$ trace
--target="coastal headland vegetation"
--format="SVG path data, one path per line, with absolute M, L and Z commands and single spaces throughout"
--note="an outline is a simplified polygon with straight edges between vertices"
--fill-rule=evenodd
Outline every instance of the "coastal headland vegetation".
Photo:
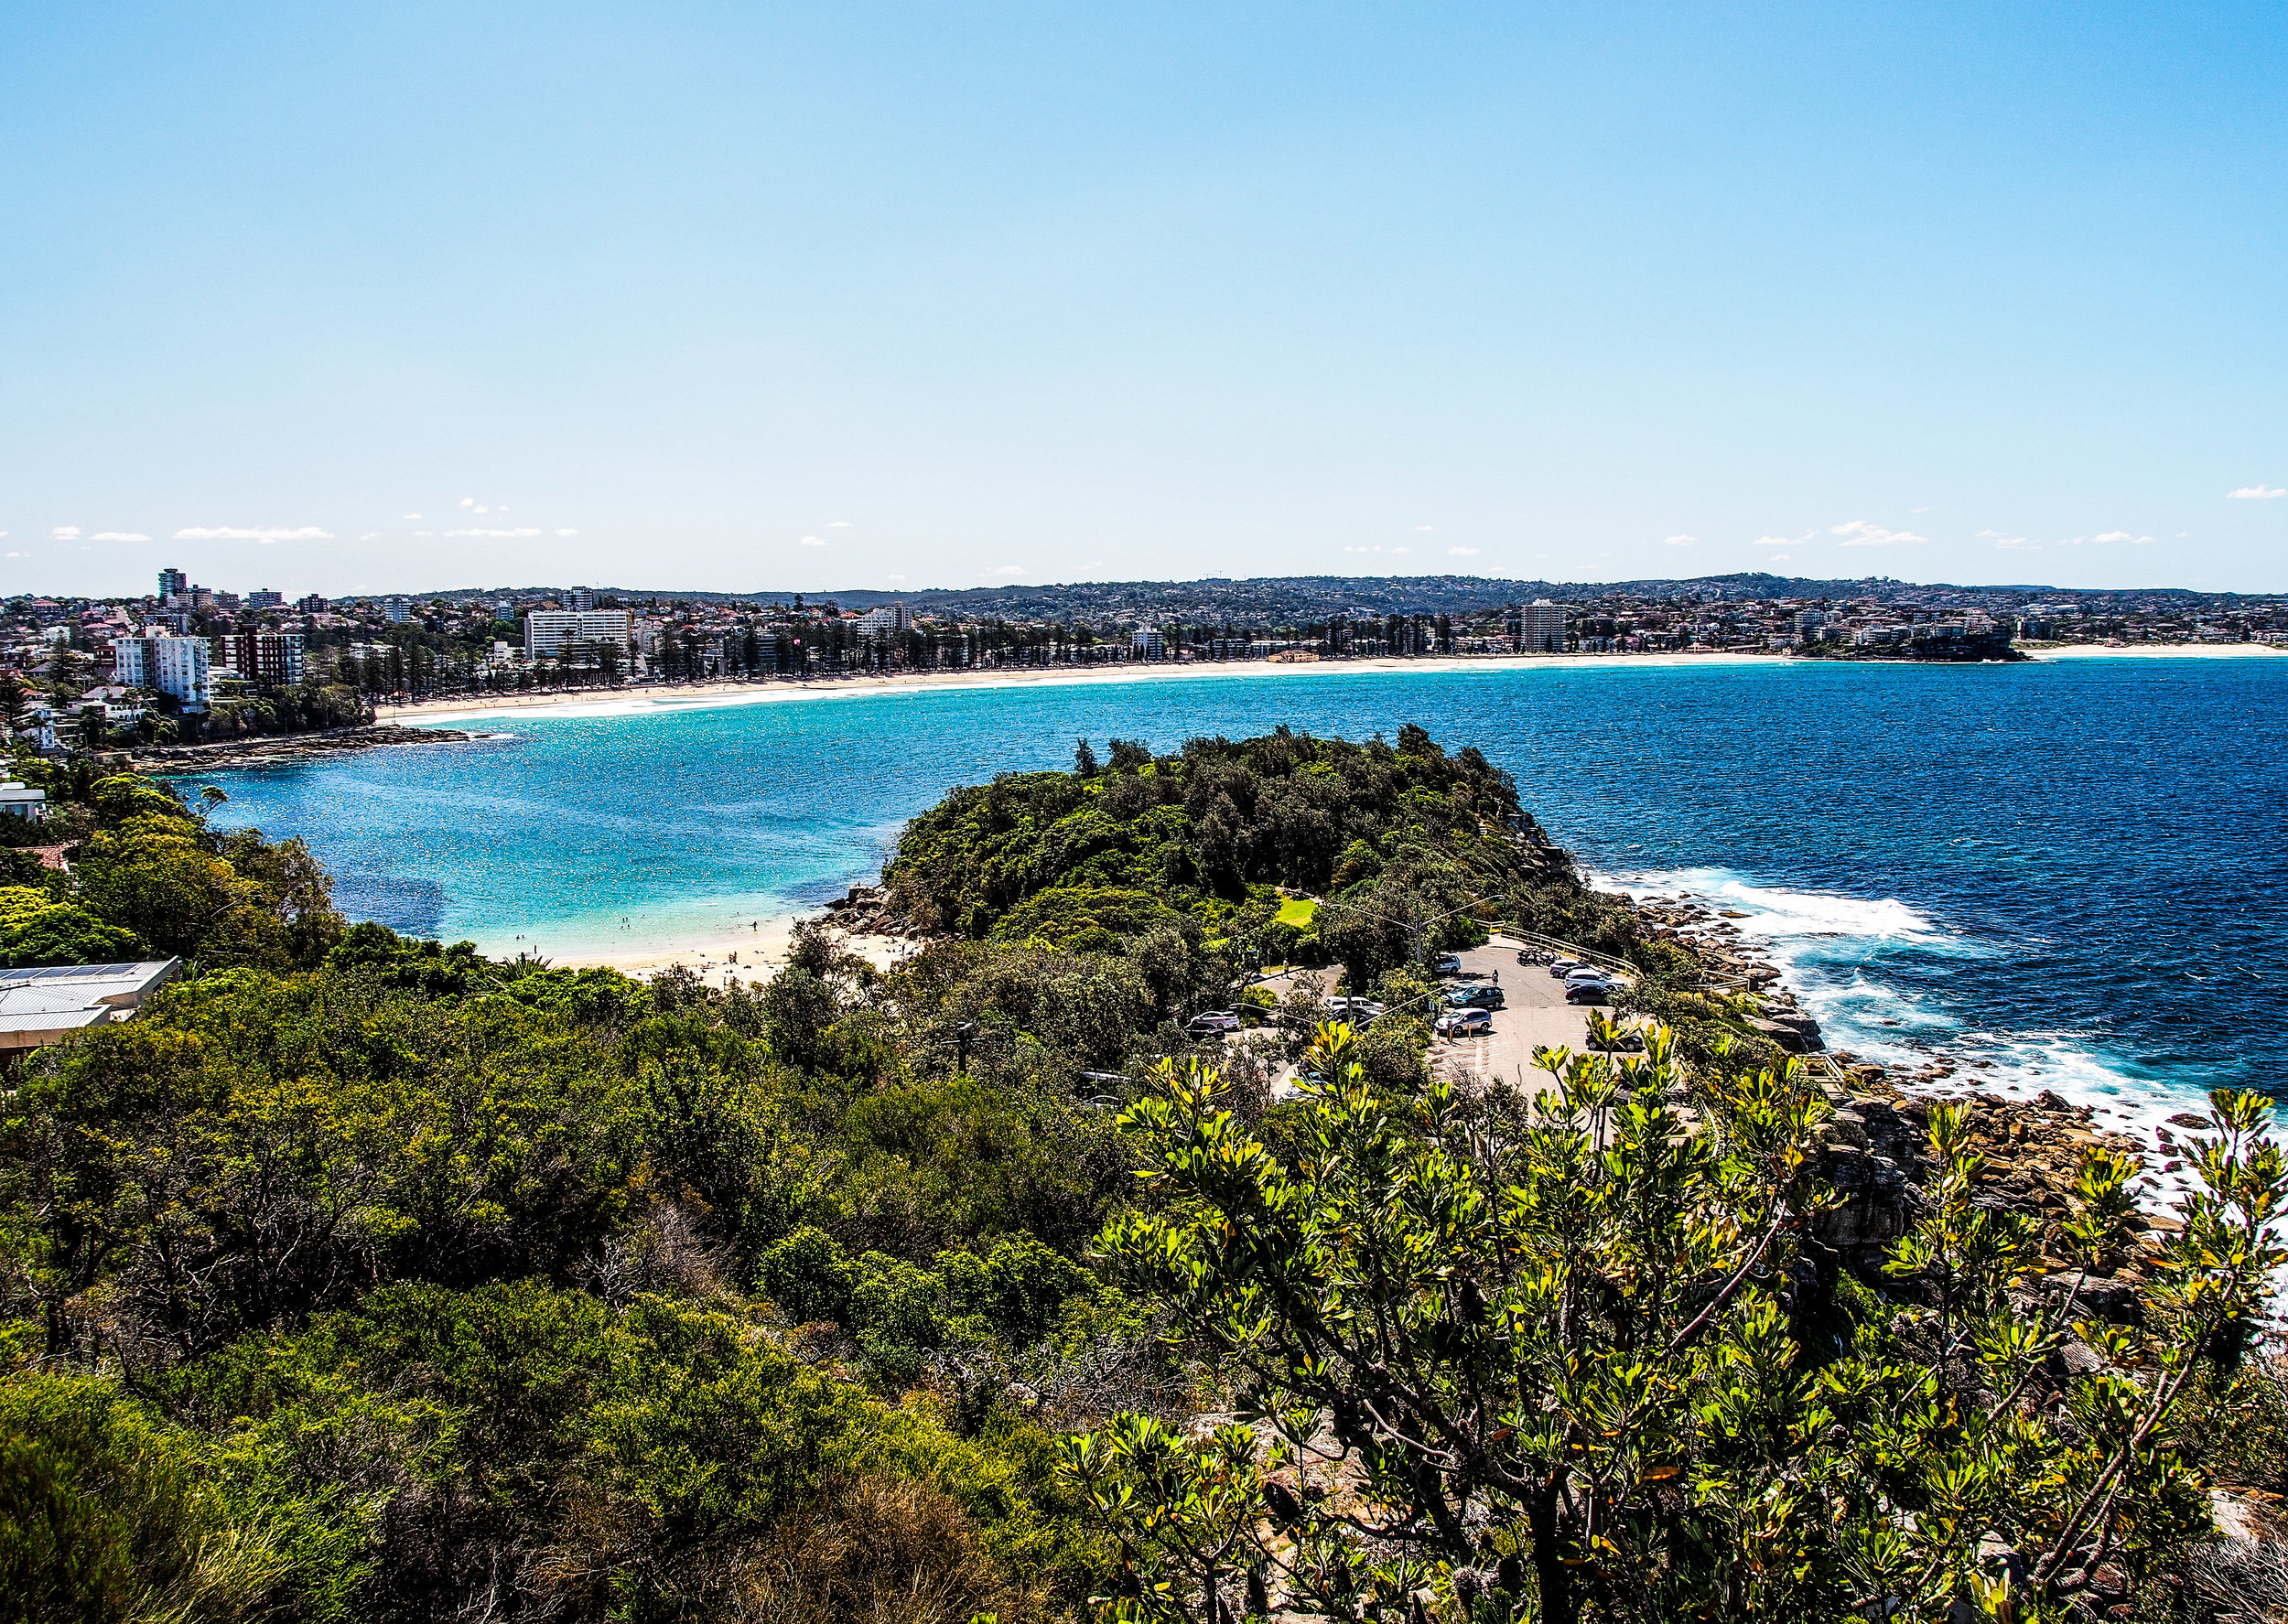
M 957 789 L 908 826 L 869 907 L 924 941 L 887 972 L 813 921 L 769 980 L 728 987 L 504 960 L 341 919 L 323 871 L 297 844 L 221 831 L 161 784 L 79 769 L 52 778 L 58 855 L 9 851 L 0 945 L 13 965 L 176 954 L 188 969 L 137 1013 L 30 1056 L 7 1079 L 0 1156 L 0 1617 L 86 1619 L 2185 1619 L 2264 1608 L 2263 1545 L 2216 1533 L 2288 1489 L 2288 1400 L 2261 1333 L 2287 1178 L 2261 1098 L 2219 1093 L 2186 1150 L 2202 1188 L 2169 1216 L 2136 1210 L 2131 1155 L 2086 1133 L 2046 1188 L 2023 1191 L 1974 1113 L 1901 1097 L 1841 1099 L 1690 949 L 1586 885 L 1497 768 L 1410 725 L 1361 744 L 1298 735 L 1077 747 L 1073 768 Z M 1435 960 L 1504 929 L 1607 952 L 1637 973 L 1620 1009 L 1519 1077 L 1464 1078 L 1427 1065 Z

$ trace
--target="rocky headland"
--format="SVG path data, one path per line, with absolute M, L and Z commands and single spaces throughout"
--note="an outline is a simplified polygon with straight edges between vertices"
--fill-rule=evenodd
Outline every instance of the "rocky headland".
M 304 734 L 251 737 L 205 745 L 154 747 L 133 751 L 132 760 L 138 770 L 156 776 L 308 764 L 370 748 L 469 741 L 486 736 L 461 730 L 379 724 Z

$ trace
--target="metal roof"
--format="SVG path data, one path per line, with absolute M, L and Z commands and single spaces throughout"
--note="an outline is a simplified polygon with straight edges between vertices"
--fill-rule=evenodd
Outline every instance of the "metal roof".
M 180 959 L 92 965 L 49 965 L 0 970 L 0 1035 L 78 1029 L 111 1018 L 124 1019 L 146 994 L 174 976 L 181 967 Z

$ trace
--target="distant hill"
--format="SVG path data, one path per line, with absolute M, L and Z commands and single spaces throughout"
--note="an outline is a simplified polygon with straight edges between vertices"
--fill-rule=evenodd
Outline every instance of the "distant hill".
M 1892 578 L 1820 579 L 1747 572 L 1720 575 L 1604 583 L 1568 583 L 1464 576 L 1302 576 L 1048 584 L 1007 584 L 983 587 L 730 592 L 599 586 L 595 591 L 627 602 L 652 599 L 757 605 L 833 602 L 846 608 L 867 608 L 899 600 L 918 612 L 950 614 L 966 619 L 1187 622 L 1316 620 L 1337 615 L 1459 614 L 1542 598 L 1567 604 L 1616 598 L 1754 601 L 1779 598 L 1858 598 L 2009 608 L 2039 597 L 2098 604 L 2130 599 L 2227 600 L 2237 595 L 2201 594 L 2175 587 L 2103 593 L 2035 585 L 1975 586 L 1902 582 Z M 433 596 L 500 595 L 521 597 L 554 592 L 559 587 L 464 589 Z

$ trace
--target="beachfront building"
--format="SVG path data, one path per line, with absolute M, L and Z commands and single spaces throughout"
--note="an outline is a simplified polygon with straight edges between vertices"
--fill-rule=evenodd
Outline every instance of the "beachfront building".
M 217 636 L 212 640 L 215 663 L 247 682 L 262 686 L 295 686 L 302 682 L 306 667 L 303 633 L 243 631 Z
M 909 613 L 902 602 L 895 602 L 864 613 L 857 621 L 857 633 L 862 639 L 877 639 L 901 635 L 910 629 L 911 620 Z
M 1564 608 L 1547 599 L 1539 599 L 1518 609 L 1518 648 L 1523 652 L 1560 652 L 1565 651 L 1567 644 L 1566 613 Z
M 1132 657 L 1148 660 L 1159 660 L 1164 658 L 1165 647 L 1161 632 L 1158 629 L 1139 628 L 1132 631 L 1130 649 Z
M 29 787 L 18 781 L 8 780 L 0 783 L 0 815 L 11 816 L 25 822 L 39 822 L 46 818 L 48 812 L 46 792 L 44 789 Z
M 525 617 L 525 654 L 528 659 L 561 657 L 568 648 L 610 641 L 626 648 L 633 643 L 632 616 L 627 609 L 594 610 L 530 610 Z
M 114 644 L 114 683 L 120 686 L 147 688 L 171 696 L 185 712 L 204 712 L 209 704 L 211 654 L 207 639 L 189 636 L 149 636 L 119 639 Z

